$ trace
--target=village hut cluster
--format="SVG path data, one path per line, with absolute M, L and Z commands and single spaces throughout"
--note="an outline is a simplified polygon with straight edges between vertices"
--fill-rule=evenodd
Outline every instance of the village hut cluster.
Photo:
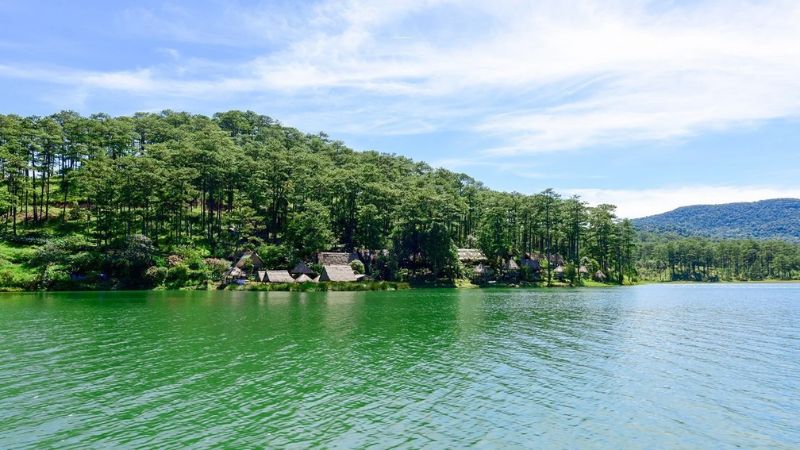
M 367 279 L 365 275 L 356 273 L 353 267 L 354 261 L 359 261 L 365 265 L 374 263 L 378 255 L 371 252 L 320 252 L 310 261 L 300 261 L 291 270 L 268 268 L 256 252 L 244 252 L 224 275 L 224 283 L 242 285 L 250 282 L 261 283 L 307 283 L 330 282 L 358 282 Z M 458 259 L 464 271 L 462 275 L 480 284 L 498 281 L 514 282 L 523 281 L 539 281 L 545 279 L 547 275 L 546 267 L 552 268 L 552 277 L 560 282 L 567 278 L 567 264 L 564 258 L 558 254 L 545 255 L 537 253 L 524 253 L 520 259 L 509 258 L 492 265 L 479 249 L 464 248 L 457 250 Z M 592 274 L 584 264 L 575 268 L 580 279 L 592 278 L 603 283 L 608 277 L 601 269 Z
M 303 261 L 296 264 L 292 270 L 278 270 L 266 268 L 263 260 L 254 252 L 244 252 L 224 275 L 224 283 L 229 284 L 237 284 L 242 285 L 249 282 L 268 283 L 307 283 L 330 282 L 353 282 L 362 281 L 365 276 L 356 273 L 350 264 L 361 257 L 356 253 L 338 252 L 322 252 L 316 255 L 315 262 L 322 268 L 318 273 L 312 269 L 312 265 Z
M 536 281 L 543 279 L 546 275 L 544 262 L 547 261 L 552 270 L 553 277 L 559 281 L 564 281 L 565 277 L 566 263 L 564 257 L 558 254 L 545 255 L 536 253 L 525 253 L 518 261 L 514 258 L 505 258 L 500 266 L 501 273 L 497 274 L 488 264 L 488 260 L 479 249 L 457 249 L 458 258 L 463 267 L 467 270 L 467 275 L 475 281 L 482 282 L 499 279 L 509 281 L 521 280 Z M 577 269 L 578 276 L 584 279 L 590 278 L 590 273 L 585 265 L 580 265 Z M 602 270 L 598 270 L 592 277 L 596 281 L 605 282 L 607 277 Z

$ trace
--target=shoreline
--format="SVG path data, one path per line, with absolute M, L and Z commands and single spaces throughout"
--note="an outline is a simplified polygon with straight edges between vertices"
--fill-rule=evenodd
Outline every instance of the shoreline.
M 264 284 L 255 284 L 250 287 L 246 285 L 242 286 L 187 287 L 173 288 L 158 287 L 153 289 L 93 289 L 71 290 L 28 290 L 0 289 L 0 294 L 41 293 L 114 292 L 167 292 L 190 291 L 251 292 L 350 292 L 442 289 L 465 290 L 484 289 L 488 290 L 499 289 L 529 290 L 568 289 L 588 289 L 630 287 L 650 285 L 695 285 L 770 284 L 800 284 L 800 280 L 760 280 L 756 281 L 729 281 L 707 282 L 679 281 L 644 281 L 622 285 L 611 283 L 600 283 L 594 282 L 588 285 L 571 285 L 562 283 L 549 286 L 530 283 L 520 285 L 502 283 L 478 285 L 472 284 L 451 285 L 435 284 L 426 285 L 401 282 L 375 282 L 367 284 L 359 283 L 353 285 L 348 283 L 314 284 L 291 284 L 286 283 Z

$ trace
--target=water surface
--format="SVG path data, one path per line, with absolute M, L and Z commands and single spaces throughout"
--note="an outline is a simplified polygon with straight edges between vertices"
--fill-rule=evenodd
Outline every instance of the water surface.
M 0 295 L 0 448 L 131 447 L 171 448 L 198 447 L 336 447 L 629 448 L 800 448 L 800 285 L 752 285 L 658 285 L 610 289 L 554 290 L 418 290 L 394 292 L 320 293 L 150 292 Z

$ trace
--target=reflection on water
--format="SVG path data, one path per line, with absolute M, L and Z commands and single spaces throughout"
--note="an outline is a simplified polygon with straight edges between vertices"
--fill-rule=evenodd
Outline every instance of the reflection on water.
M 617 289 L 535 291 L 515 290 L 418 290 L 394 292 L 272 293 L 258 292 L 169 292 L 6 295 L 0 298 L 0 448 L 88 446 L 368 447 L 598 447 L 795 447 L 800 444 L 797 416 L 800 411 L 800 287 L 791 285 L 649 286 Z

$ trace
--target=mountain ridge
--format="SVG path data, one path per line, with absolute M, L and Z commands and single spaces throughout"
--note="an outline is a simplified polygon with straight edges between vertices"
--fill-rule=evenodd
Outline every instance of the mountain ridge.
M 692 205 L 680 207 L 664 213 L 631 220 L 639 232 L 674 233 L 683 236 L 697 236 L 714 238 L 759 239 L 778 239 L 794 241 L 800 241 L 800 198 L 778 198 L 749 202 L 740 202 L 711 205 Z

